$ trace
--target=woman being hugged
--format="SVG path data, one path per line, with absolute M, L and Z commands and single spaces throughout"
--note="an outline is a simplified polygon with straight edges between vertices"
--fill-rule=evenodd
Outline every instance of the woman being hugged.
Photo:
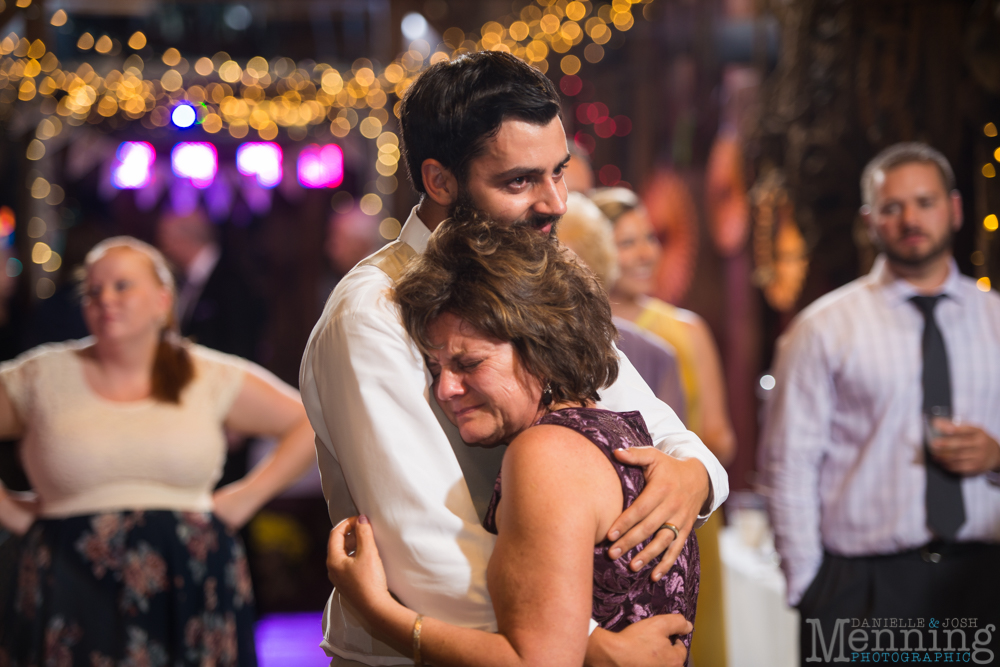
M 627 565 L 645 543 L 611 561 L 605 537 L 612 523 L 645 486 L 641 470 L 618 463 L 614 450 L 653 445 L 639 412 L 615 413 L 598 408 L 599 390 L 613 382 L 618 370 L 610 308 L 597 280 L 553 239 L 521 226 L 505 228 L 463 212 L 441 226 L 431 239 L 427 251 L 412 263 L 394 291 L 406 330 L 426 357 L 436 401 L 467 443 L 474 446 L 508 445 L 484 526 L 499 536 L 488 569 L 488 582 L 500 634 L 456 627 L 422 616 L 399 603 L 389 592 L 376 545 L 378 529 L 363 516 L 342 522 L 331 534 L 328 568 L 332 581 L 366 618 L 401 650 L 413 649 L 415 661 L 438 665 L 581 665 L 585 659 L 591 618 L 603 631 L 626 631 L 631 624 L 663 614 L 679 614 L 693 622 L 698 588 L 697 543 L 690 537 L 673 568 L 655 582 L 650 575 L 659 558 L 633 572 Z M 682 664 L 692 627 L 677 616 L 673 632 L 683 636 L 662 663 Z
M 16 666 L 42 664 L 255 665 L 253 597 L 244 549 L 234 532 L 265 503 L 305 471 L 313 459 L 312 433 L 296 391 L 253 363 L 179 340 L 173 325 L 174 280 L 158 250 L 131 237 L 117 237 L 98 244 L 87 256 L 82 287 L 84 314 L 91 338 L 41 346 L 0 367 L 0 436 L 20 438 L 20 455 L 36 496 L 26 500 L 13 497 L 0 486 L 0 524 L 25 536 L 13 596 L 0 628 L 0 663 Z M 225 429 L 280 438 L 276 451 L 241 480 L 213 493 L 226 453 Z

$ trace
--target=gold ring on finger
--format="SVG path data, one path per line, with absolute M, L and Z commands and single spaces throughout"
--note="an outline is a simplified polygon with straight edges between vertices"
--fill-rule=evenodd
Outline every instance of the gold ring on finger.
M 668 522 L 663 524 L 658 530 L 669 529 L 674 533 L 674 540 L 679 539 L 679 533 L 680 531 L 678 527 Z

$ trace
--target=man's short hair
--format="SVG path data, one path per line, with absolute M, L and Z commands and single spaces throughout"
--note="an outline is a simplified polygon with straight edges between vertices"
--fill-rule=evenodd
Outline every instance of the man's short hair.
M 598 390 L 611 385 L 618 375 L 618 357 L 613 343 L 617 337 L 608 299 L 595 276 L 553 237 L 523 225 L 503 226 L 466 209 L 459 209 L 432 234 L 426 251 L 413 260 L 393 290 L 393 299 L 399 304 L 405 330 L 425 354 L 433 349 L 428 333 L 432 323 L 445 313 L 452 313 L 486 336 L 512 344 L 527 371 L 544 385 L 550 383 L 554 398 L 558 401 L 586 402 L 599 400 Z
M 907 164 L 915 163 L 930 164 L 938 169 L 945 191 L 949 193 L 956 188 L 954 173 L 950 164 L 942 153 L 926 144 L 918 142 L 907 142 L 893 145 L 883 150 L 867 164 L 862 174 L 861 181 L 862 201 L 864 205 L 871 206 L 874 202 L 877 188 L 876 177 L 879 172 L 885 173 L 894 168 Z
M 464 183 L 470 161 L 480 154 L 486 141 L 497 134 L 504 120 L 515 119 L 544 126 L 560 113 L 560 97 L 551 81 L 538 70 L 509 54 L 497 51 L 481 51 L 430 66 L 409 88 L 401 101 L 400 114 L 403 154 L 411 182 L 419 193 L 426 193 L 420 168 L 426 159 L 436 159 Z

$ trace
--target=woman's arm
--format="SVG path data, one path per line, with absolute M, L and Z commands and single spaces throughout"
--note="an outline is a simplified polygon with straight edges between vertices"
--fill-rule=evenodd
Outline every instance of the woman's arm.
M 621 483 L 604 454 L 578 434 L 558 426 L 538 426 L 523 433 L 508 447 L 503 466 L 504 499 L 498 519 L 500 531 L 489 567 L 489 583 L 500 635 L 456 627 L 429 618 L 422 621 L 421 646 L 424 661 L 438 666 L 581 665 L 585 658 L 592 605 L 593 551 L 622 506 Z M 416 614 L 396 602 L 388 592 L 370 525 L 362 519 L 342 523 L 332 532 L 328 563 L 331 579 L 338 588 L 392 644 L 408 655 L 412 649 L 412 632 Z M 357 549 L 353 557 L 347 555 L 345 539 L 350 531 L 356 531 Z
M 243 478 L 220 489 L 214 495 L 214 512 L 225 524 L 234 529 L 241 527 L 267 502 L 294 482 L 315 463 L 314 435 L 297 392 L 290 387 L 262 369 L 255 367 L 246 374 L 242 387 L 226 417 L 225 423 L 228 428 L 251 435 L 275 436 L 279 438 L 278 446 Z
M 0 482 L 0 526 L 18 535 L 24 534 L 35 520 L 37 513 L 37 499 L 31 494 L 11 494 Z M 0 381 L 0 439 L 17 439 L 21 437 L 24 429 L 11 400 L 3 383 Z

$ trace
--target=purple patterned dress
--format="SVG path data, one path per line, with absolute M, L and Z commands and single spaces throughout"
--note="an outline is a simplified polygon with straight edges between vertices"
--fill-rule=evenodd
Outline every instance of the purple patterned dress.
M 654 615 L 678 613 L 694 623 L 700 576 L 700 566 L 697 542 L 692 531 L 675 564 L 658 583 L 650 580 L 650 572 L 660 560 L 658 556 L 636 573 L 628 568 L 629 561 L 650 541 L 646 541 L 612 561 L 607 554 L 612 543 L 606 539 L 594 547 L 593 603 L 592 618 L 605 630 L 619 631 L 633 623 Z M 622 465 L 612 454 L 613 450 L 641 446 L 652 446 L 651 437 L 639 412 L 618 413 L 594 408 L 568 408 L 547 414 L 537 424 L 552 424 L 566 427 L 586 437 L 606 455 L 620 477 L 624 499 L 623 510 L 632 504 L 644 488 L 645 482 L 641 468 Z M 499 476 L 483 524 L 488 531 L 496 534 L 495 510 L 501 498 L 501 480 Z M 680 637 L 690 649 L 691 634 Z

